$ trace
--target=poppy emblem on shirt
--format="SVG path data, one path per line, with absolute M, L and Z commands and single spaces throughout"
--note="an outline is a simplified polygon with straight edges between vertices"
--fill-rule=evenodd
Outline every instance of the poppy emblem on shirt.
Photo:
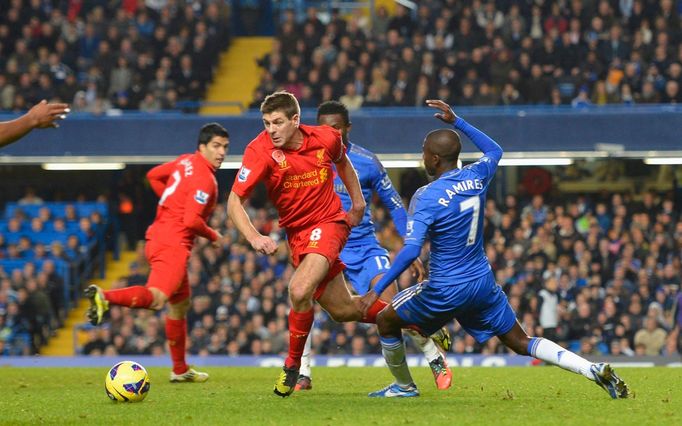
M 209 196 L 208 193 L 204 192 L 198 189 L 194 197 L 194 198 L 198 203 L 203 205 L 207 204 Z
M 238 177 L 238 181 L 243 183 L 244 181 L 245 183 L 248 177 L 251 172 L 252 171 L 244 166 L 242 166 L 239 172 Z
M 285 155 L 282 150 L 274 150 L 272 153 L 272 157 L 278 164 L 280 169 L 285 169 L 289 167 L 288 163 L 287 163 Z

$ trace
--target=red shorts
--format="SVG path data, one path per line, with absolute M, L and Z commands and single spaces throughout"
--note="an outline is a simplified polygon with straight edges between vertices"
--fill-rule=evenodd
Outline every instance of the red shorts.
M 187 266 L 190 250 L 182 245 L 172 246 L 156 243 L 148 239 L 145 248 L 145 255 L 150 264 L 151 270 L 146 286 L 157 288 L 165 294 L 171 304 L 176 304 L 190 297 L 190 290 L 188 282 L 187 270 Z
M 350 226 L 344 221 L 324 223 L 309 227 L 290 231 L 287 231 L 288 242 L 290 249 L 293 267 L 297 268 L 306 254 L 313 253 L 319 254 L 325 257 L 329 263 L 330 267 L 327 275 L 318 286 L 314 294 L 315 301 L 321 296 L 329 282 L 337 275 L 345 269 L 345 264 L 340 260 L 339 256 L 347 240 L 350 233 Z

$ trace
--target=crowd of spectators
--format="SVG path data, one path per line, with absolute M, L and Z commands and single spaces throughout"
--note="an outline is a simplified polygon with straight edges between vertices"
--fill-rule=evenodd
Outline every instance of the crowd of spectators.
M 681 349 L 679 331 L 682 325 L 680 279 L 682 256 L 682 219 L 673 199 L 661 194 L 647 192 L 638 194 L 586 195 L 546 199 L 539 195 L 531 198 L 508 196 L 501 200 L 488 199 L 485 217 L 485 250 L 495 273 L 525 329 L 538 336 L 547 336 L 583 355 L 674 355 Z M 283 232 L 278 228 L 275 212 L 266 205 L 247 209 L 256 228 L 279 241 L 280 247 L 275 257 L 267 257 L 254 252 L 226 217 L 224 209 L 217 210 L 209 223 L 224 235 L 220 249 L 200 240 L 194 249 L 189 262 L 189 282 L 193 296 L 188 319 L 189 353 L 201 355 L 283 354 L 287 347 L 287 283 L 292 274 Z M 81 351 L 86 354 L 162 354 L 166 352 L 162 314 L 116 307 L 111 309 L 111 321 L 103 327 L 90 329 L 82 342 Z M 319 354 L 380 354 L 380 346 L 375 327 L 359 323 L 336 324 L 317 305 L 312 335 L 314 351 Z M 454 353 L 509 353 L 495 337 L 483 346 L 478 344 L 454 322 L 451 326 Z M 373 215 L 380 240 L 394 255 L 401 244 L 387 211 L 375 205 Z M 129 277 L 121 277 L 113 285 L 122 286 L 144 283 L 148 269 L 141 246 Z M 411 284 L 412 277 L 406 272 L 400 279 L 401 288 Z M 428 244 L 421 255 L 425 262 L 428 258 Z
M 171 0 L 163 1 L 144 1 L 0 0 L 0 110 L 23 111 L 43 99 L 58 100 L 71 104 L 72 110 L 101 114 L 113 109 L 152 111 L 175 108 L 178 101 L 198 101 L 202 99 L 220 51 L 226 47 L 229 41 L 227 7 L 224 2 Z
M 67 314 L 68 301 L 66 295 L 77 280 L 76 275 L 84 271 L 91 271 L 90 266 L 96 263 L 94 257 L 97 242 L 104 232 L 105 220 L 100 211 L 87 212 L 90 208 L 77 209 L 74 203 L 46 203 L 30 189 L 12 211 L 3 215 L 4 219 L 0 219 L 0 355 L 29 355 L 37 353 L 41 347 L 45 345 L 56 329 L 62 326 Z
M 322 24 L 317 9 L 311 8 L 302 20 L 291 11 L 284 14 L 272 51 L 260 61 L 263 71 L 261 83 L 255 92 L 252 107 L 257 107 L 264 96 L 277 89 L 285 89 L 295 94 L 304 106 L 313 107 L 326 100 L 339 99 L 351 108 L 386 106 L 424 106 L 424 99 L 439 98 L 456 105 L 568 105 L 579 106 L 617 104 L 679 103 L 682 99 L 682 46 L 679 10 L 675 0 L 555 0 L 551 1 L 421 0 L 414 11 L 399 4 L 392 16 L 381 6 L 371 20 L 359 10 L 345 18 L 335 11 Z

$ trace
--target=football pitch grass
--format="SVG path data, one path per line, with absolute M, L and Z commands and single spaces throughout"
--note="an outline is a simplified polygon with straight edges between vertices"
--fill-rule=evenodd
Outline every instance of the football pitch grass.
M 383 387 L 391 381 L 387 368 L 314 368 L 313 390 L 295 393 L 287 398 L 276 397 L 271 390 L 280 369 L 273 368 L 246 368 L 226 367 L 200 368 L 210 373 L 210 380 L 202 384 L 172 384 L 168 382 L 169 369 L 150 368 L 151 388 L 146 400 L 140 403 L 114 403 L 107 398 L 104 389 L 104 378 L 108 368 L 20 368 L 0 367 L 0 424 L 91 424 L 114 425 L 134 424 L 267 425 L 401 425 L 405 424 L 446 425 L 529 425 L 583 425 L 604 424 L 627 425 L 682 425 L 682 368 L 617 368 L 617 372 L 630 386 L 635 398 L 614 401 L 601 389 L 581 376 L 553 367 L 489 368 L 455 368 L 452 388 L 446 391 L 436 391 L 429 368 L 412 368 L 413 374 L 421 392 L 421 397 L 405 399 L 369 399 L 367 393 Z

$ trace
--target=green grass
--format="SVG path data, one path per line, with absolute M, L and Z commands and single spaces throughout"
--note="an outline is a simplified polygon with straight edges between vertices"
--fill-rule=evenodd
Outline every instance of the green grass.
M 167 380 L 169 369 L 150 368 L 152 386 L 148 396 L 143 403 L 113 403 L 105 396 L 104 379 L 107 368 L 0 368 L 0 424 L 170 424 L 257 424 L 379 425 L 426 424 L 430 425 L 505 424 L 524 426 L 528 424 L 559 425 L 573 424 L 588 425 L 596 424 L 641 425 L 682 424 L 682 369 L 664 368 L 618 369 L 618 373 L 626 380 L 636 395 L 633 399 L 612 401 L 603 390 L 580 376 L 552 367 L 522 368 L 462 368 L 454 370 L 453 387 L 447 391 L 436 391 L 428 368 L 414 368 L 413 374 L 422 394 L 421 398 L 381 400 L 367 398 L 366 394 L 389 383 L 391 377 L 385 368 L 318 368 L 314 370 L 314 387 L 313 391 L 296 393 L 285 399 L 272 395 L 272 386 L 280 370 L 264 368 L 206 368 L 212 378 L 205 384 L 170 384 Z

